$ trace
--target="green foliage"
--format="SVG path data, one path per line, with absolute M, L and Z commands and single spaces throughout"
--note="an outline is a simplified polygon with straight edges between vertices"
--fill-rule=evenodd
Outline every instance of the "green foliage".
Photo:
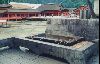
M 60 4 L 58 3 L 64 2 L 62 4 L 63 6 L 68 8 L 69 6 L 69 8 L 72 7 L 79 7 L 81 5 L 86 5 L 86 3 L 87 5 L 86 0 L 10 0 L 12 2 L 18 2 L 31 3 L 38 4 L 36 3 L 40 4 L 53 3 Z M 0 4 L 5 3 L 9 3 L 7 1 L 9 0 L 1 0 L 0 0 Z M 93 3 L 95 1 L 93 0 L 89 0 Z
M 8 1 L 10 0 L 0 0 L 0 4 L 8 4 Z

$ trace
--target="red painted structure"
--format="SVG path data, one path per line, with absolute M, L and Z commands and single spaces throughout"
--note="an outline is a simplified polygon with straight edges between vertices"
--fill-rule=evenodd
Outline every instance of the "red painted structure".
M 60 16 L 61 15 L 61 11 L 59 10 L 46 10 L 40 13 L 42 14 L 40 15 L 45 16 Z
M 15 20 L 22 19 L 28 17 L 35 16 L 37 16 L 41 13 L 33 12 L 35 13 L 27 12 L 18 12 L 10 13 L 12 12 L 8 13 L 10 12 L 6 12 L 2 14 L 2 18 L 1 16 L 0 19 L 5 20 L 3 19 L 8 20 L 12 20 L 17 19 Z
M 41 12 L 6 12 L 8 11 L 5 12 L 0 14 L 0 20 L 17 20 L 29 17 L 36 16 L 34 17 L 41 16 L 61 16 L 63 13 L 63 16 L 69 16 L 70 14 L 69 10 L 67 9 L 63 9 L 65 10 L 45 10 Z M 80 6 L 80 7 L 72 11 L 74 11 L 74 14 L 79 15 L 80 15 L 80 10 L 87 10 L 88 9 L 87 6 Z M 8 8 L 0 8 L 0 10 L 8 10 Z
M 63 16 L 69 16 L 70 14 L 68 13 L 70 13 L 68 9 L 65 9 L 61 11 L 61 14 L 63 14 Z

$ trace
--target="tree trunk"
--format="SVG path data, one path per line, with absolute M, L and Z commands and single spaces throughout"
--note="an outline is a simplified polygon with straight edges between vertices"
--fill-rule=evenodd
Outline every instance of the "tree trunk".
M 86 0 L 87 2 L 88 7 L 89 5 L 90 12 L 92 16 L 92 18 L 96 18 L 96 13 L 95 15 L 92 5 L 93 4 L 89 1 L 91 0 Z

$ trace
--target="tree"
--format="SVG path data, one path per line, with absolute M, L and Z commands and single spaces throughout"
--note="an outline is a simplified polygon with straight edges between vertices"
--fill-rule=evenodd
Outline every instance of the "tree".
M 91 0 L 86 0 L 88 7 L 89 5 L 90 12 L 92 16 L 92 18 L 96 18 L 96 14 L 94 12 L 92 4 L 90 1 Z
M 0 4 L 4 3 L 2 2 L 4 1 L 0 0 Z
M 0 4 L 8 4 L 10 1 L 11 0 L 0 0 Z

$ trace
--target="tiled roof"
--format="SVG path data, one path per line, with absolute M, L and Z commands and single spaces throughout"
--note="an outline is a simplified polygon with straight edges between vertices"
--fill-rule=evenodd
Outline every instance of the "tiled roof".
M 39 10 L 43 11 L 46 10 L 60 10 L 60 6 L 56 4 L 45 4 L 41 6 L 40 5 Z
M 12 2 L 10 3 L 12 6 L 12 8 L 17 9 L 36 9 L 40 6 L 42 5 L 40 4 L 34 4 L 24 3 L 20 3 Z
M 9 9 L 8 12 L 40 12 L 40 11 L 33 9 Z

